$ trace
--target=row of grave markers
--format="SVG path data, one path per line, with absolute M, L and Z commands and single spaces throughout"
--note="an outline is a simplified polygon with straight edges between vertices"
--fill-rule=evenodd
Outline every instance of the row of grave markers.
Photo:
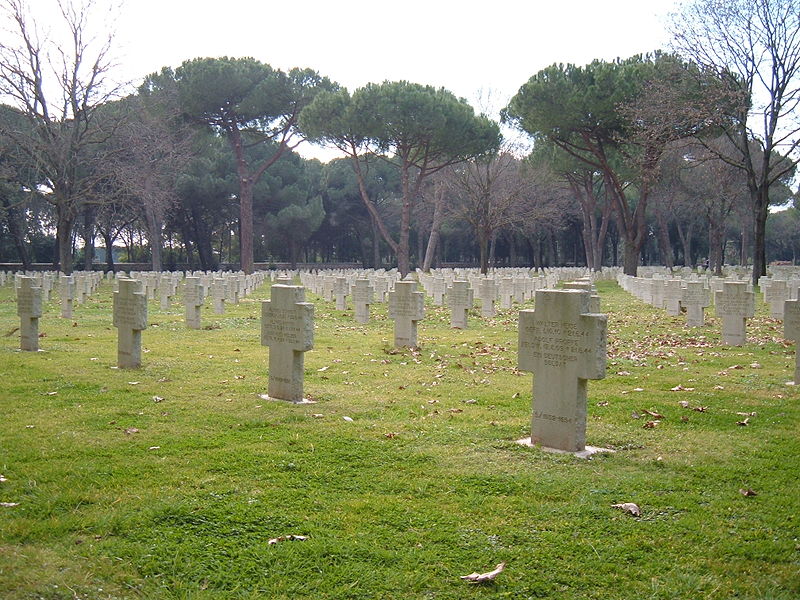
M 606 316 L 599 313 L 598 298 L 592 294 L 590 282 L 576 282 L 561 290 L 536 290 L 535 309 L 519 311 L 518 368 L 534 373 L 531 436 L 525 443 L 579 454 L 585 451 L 587 380 L 604 378 L 606 361 Z M 305 302 L 303 286 L 278 284 L 271 287 L 271 299 L 262 303 L 261 343 L 270 347 L 268 397 L 293 402 L 303 402 L 303 355 L 313 348 L 314 328 L 314 305 Z M 114 297 L 113 325 L 118 329 L 118 367 L 135 368 L 141 365 L 141 333 L 147 326 L 147 298 L 140 281 L 120 277 Z M 416 324 L 424 315 L 424 296 L 414 281 L 398 281 L 388 296 L 390 316 L 395 320 L 395 344 L 399 346 L 416 346 Z M 22 278 L 18 283 L 18 311 L 21 321 L 21 349 L 37 350 L 37 321 L 41 314 L 41 289 L 32 278 Z M 794 316 L 787 324 L 786 339 L 796 339 L 800 336 L 800 303 L 788 300 L 785 314 Z M 746 289 L 745 282 L 726 282 L 735 289 Z M 718 302 L 726 303 L 725 296 L 719 296 Z M 800 381 L 796 367 L 795 378 Z
M 519 369 L 534 372 L 534 406 L 531 437 L 528 443 L 571 452 L 582 452 L 585 446 L 586 412 L 586 381 L 605 375 L 605 315 L 589 314 L 593 304 L 591 293 L 581 290 L 538 290 L 536 298 L 536 309 L 521 311 L 519 334 Z M 304 402 L 303 389 L 304 353 L 313 348 L 314 330 L 314 306 L 305 301 L 303 286 L 277 284 L 272 286 L 270 300 L 262 301 L 261 324 L 261 344 L 270 347 L 268 397 L 297 403 Z M 147 296 L 141 281 L 120 277 L 113 298 L 113 324 L 118 330 L 117 362 L 120 368 L 138 368 L 141 364 L 141 333 L 147 326 Z M 424 315 L 424 296 L 414 281 L 398 281 L 389 296 L 390 313 L 395 322 L 395 343 L 404 346 L 416 346 L 416 324 Z M 18 312 L 24 325 L 21 337 L 23 350 L 36 350 L 37 330 L 36 325 L 41 314 L 41 289 L 32 278 L 22 277 L 18 290 Z

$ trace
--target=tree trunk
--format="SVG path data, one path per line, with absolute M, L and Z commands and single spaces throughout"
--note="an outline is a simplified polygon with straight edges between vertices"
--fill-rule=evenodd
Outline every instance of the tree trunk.
M 671 245 L 669 240 L 668 221 L 661 208 L 656 202 L 656 209 L 655 209 L 657 225 L 657 235 L 659 250 L 664 264 L 671 272 L 674 268 L 674 258 Z
M 5 209 L 7 226 L 12 237 L 17 254 L 25 272 L 31 269 L 31 261 L 27 246 L 24 239 L 22 216 L 16 206 L 12 206 L 9 200 L 3 197 L 3 205 Z
M 57 227 L 58 261 L 61 272 L 67 275 L 72 275 L 73 269 L 72 234 L 75 218 L 69 208 L 62 203 L 57 204 Z
M 722 276 L 723 257 L 722 248 L 722 242 L 724 231 L 724 225 L 717 222 L 709 222 L 709 267 L 714 270 L 715 275 Z
M 485 275 L 488 273 L 489 253 L 490 233 L 484 230 L 480 230 L 476 232 L 479 249 L 479 254 L 480 272 Z
M 95 212 L 93 206 L 84 206 L 83 217 L 82 237 L 84 244 L 84 271 L 91 271 L 95 254 Z
M 248 179 L 244 179 L 240 184 L 240 268 L 246 274 L 252 274 L 254 270 L 253 231 L 253 186 Z
M 766 262 L 766 223 L 768 216 L 769 197 L 768 196 L 769 188 L 765 186 L 757 189 L 757 196 L 755 200 L 753 214 L 754 223 L 753 248 L 753 269 L 752 273 L 753 285 L 757 286 L 759 278 L 767 275 Z
M 101 231 L 101 235 L 103 239 L 105 245 L 106 251 L 106 260 L 107 270 L 111 272 L 115 272 L 115 266 L 113 256 L 113 237 L 111 237 L 110 229 L 106 231 Z
M 437 191 L 434 202 L 434 211 L 431 225 L 431 229 L 422 267 L 422 269 L 425 273 L 429 273 L 436 251 L 440 236 L 440 230 L 444 215 L 444 193 L 438 190 Z
M 370 214 L 370 222 L 372 230 L 372 262 L 373 260 L 372 268 L 377 269 L 381 268 L 380 239 L 381 235 L 377 224 L 376 223 L 374 218 Z
M 679 220 L 676 223 L 676 229 L 682 245 L 683 253 L 683 267 L 693 267 L 693 263 L 691 254 L 692 250 L 692 237 L 694 226 L 693 222 L 688 223 L 684 226 Z

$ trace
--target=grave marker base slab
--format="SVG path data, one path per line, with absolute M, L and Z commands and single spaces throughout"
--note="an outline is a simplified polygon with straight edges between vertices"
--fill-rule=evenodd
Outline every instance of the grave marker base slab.
M 569 454 L 574 456 L 577 458 L 589 458 L 595 454 L 604 453 L 616 453 L 616 450 L 605 448 L 590 446 L 586 445 L 583 451 L 570 451 L 547 447 L 539 444 L 532 443 L 530 437 L 516 440 L 517 444 L 528 447 L 539 449 L 548 453 L 561 454 Z
M 287 400 L 280 398 L 272 397 L 267 394 L 259 394 L 259 398 L 266 401 L 273 401 L 292 404 L 299 405 L 303 405 L 316 404 L 317 401 L 306 398 L 297 401 L 293 401 Z

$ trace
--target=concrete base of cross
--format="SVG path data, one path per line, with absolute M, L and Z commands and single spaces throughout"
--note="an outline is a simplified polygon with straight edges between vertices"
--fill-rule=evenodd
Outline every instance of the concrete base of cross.
M 295 405 L 299 405 L 316 404 L 317 402 L 313 400 L 307 398 L 303 398 L 302 400 L 293 402 L 279 398 L 269 396 L 268 394 L 259 394 L 260 398 L 267 401 L 276 401 L 295 404 Z
M 539 449 L 546 452 L 558 454 L 568 454 L 576 457 L 577 458 L 589 458 L 595 454 L 602 453 L 615 453 L 616 451 L 612 449 L 589 446 L 586 446 L 584 450 L 576 452 L 546 447 L 532 443 L 530 437 L 516 440 L 517 444 L 528 447 Z

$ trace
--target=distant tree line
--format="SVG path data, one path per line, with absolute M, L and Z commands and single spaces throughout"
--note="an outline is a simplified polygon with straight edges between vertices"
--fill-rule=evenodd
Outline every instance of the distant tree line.
M 430 268 L 445 263 L 515 266 L 620 265 L 630 274 L 642 263 L 693 266 L 703 262 L 718 271 L 724 263 L 753 264 L 756 278 L 770 260 L 795 261 L 800 247 L 798 204 L 791 188 L 797 164 L 800 47 L 800 0 L 694 0 L 675 18 L 675 50 L 580 66 L 555 64 L 530 77 L 502 112 L 502 123 L 528 135 L 532 144 L 524 153 L 504 138 L 500 125 L 445 89 L 405 82 L 372 83 L 351 92 L 311 69 L 279 70 L 252 58 L 198 58 L 148 76 L 137 90 L 127 93 L 113 84 L 109 53 L 114 37 L 99 38 L 91 31 L 92 7 L 62 2 L 65 37 L 60 46 L 38 31 L 24 0 L 0 0 L 5 23 L 15 35 L 0 43 L 0 261 L 47 263 L 69 274 L 75 266 L 89 269 L 100 251 L 109 270 L 117 261 L 150 263 L 155 271 L 184 265 L 207 270 L 233 264 L 250 273 L 257 263 L 357 262 L 366 267 Z M 301 142 L 337 148 L 343 157 L 325 164 L 296 154 Z M 769 207 L 792 203 L 789 208 L 772 214 Z

